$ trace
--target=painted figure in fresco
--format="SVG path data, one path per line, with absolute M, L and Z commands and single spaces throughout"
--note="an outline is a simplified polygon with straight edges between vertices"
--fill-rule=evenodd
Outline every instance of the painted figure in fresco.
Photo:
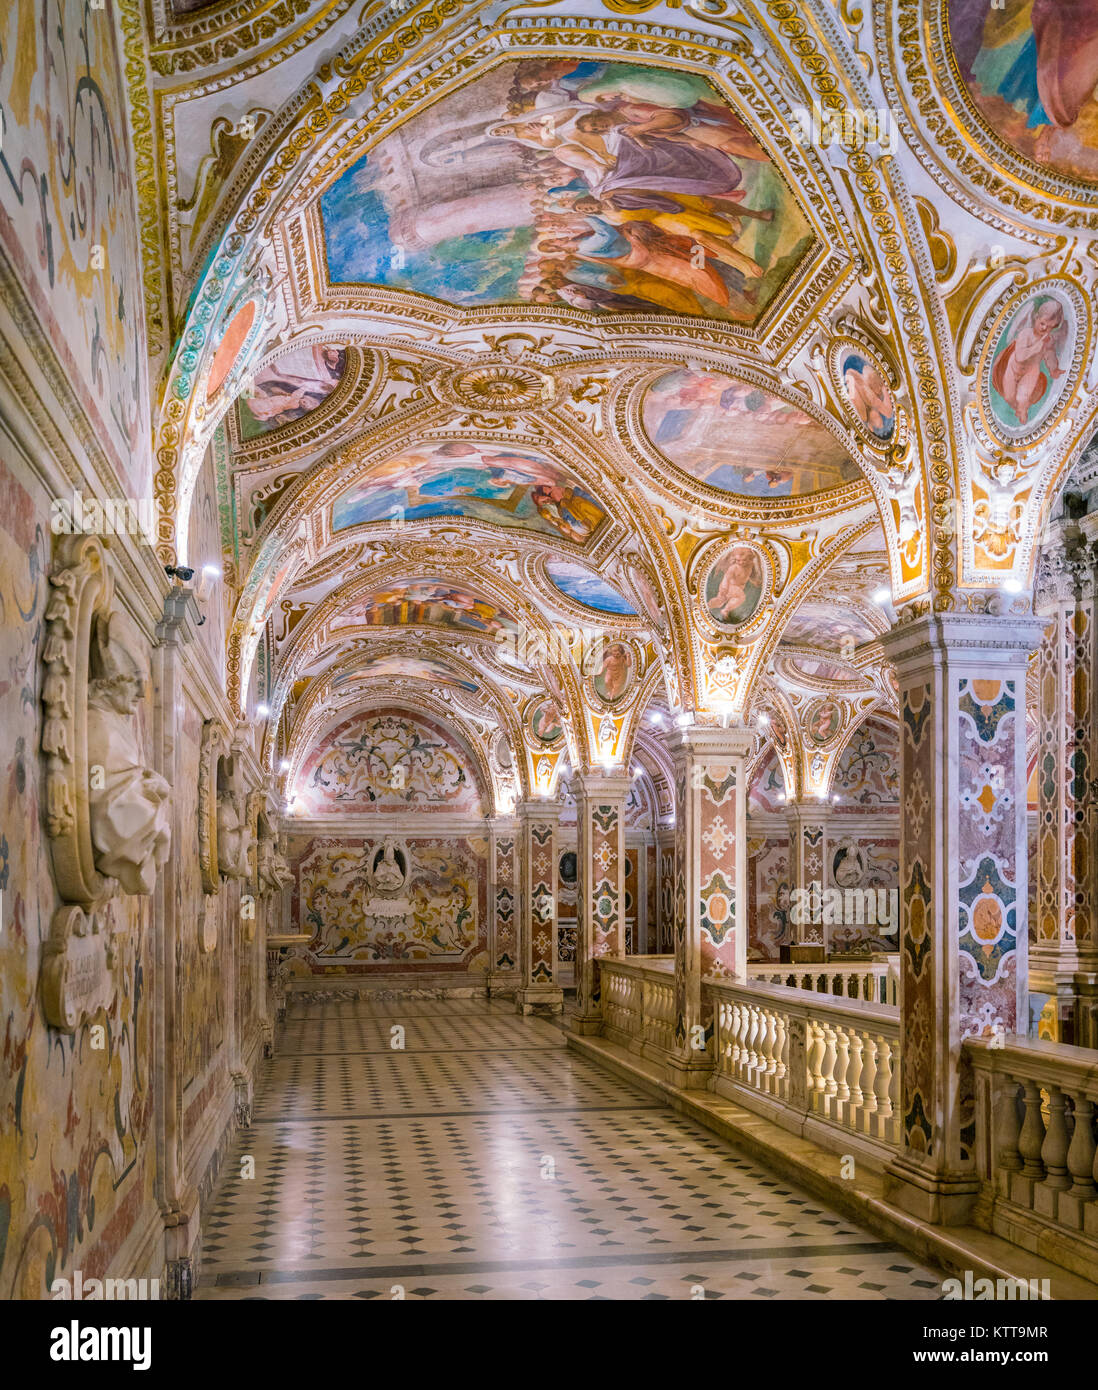
M 814 711 L 809 721 L 808 730 L 810 736 L 816 743 L 826 743 L 838 730 L 841 723 L 841 711 L 839 707 L 834 701 L 826 700 Z
M 367 155 L 324 194 L 323 212 L 332 280 L 401 285 L 460 303 L 516 302 L 565 303 L 594 312 L 662 311 L 752 322 L 772 298 L 783 275 L 810 245 L 810 229 L 749 129 L 703 78 L 634 64 L 531 59 L 490 74 L 458 94 L 446 128 L 437 112 L 426 112 L 386 138 L 390 156 Z M 401 202 L 410 178 L 427 209 L 410 220 Z M 389 170 L 402 169 L 399 186 Z M 394 274 L 393 247 L 401 256 Z
M 560 712 L 555 702 L 551 699 L 543 702 L 535 711 L 531 724 L 531 728 L 536 738 L 544 742 L 554 742 L 561 734 L 562 730 Z
M 345 350 L 328 344 L 291 352 L 256 374 L 252 390 L 244 402 L 255 420 L 270 428 L 298 419 L 319 406 L 334 390 L 341 380 L 346 360 Z
M 1053 382 L 1065 374 L 1059 363 L 1070 330 L 1063 305 L 1055 297 L 1038 295 L 1019 311 L 1007 333 L 1007 345 L 996 354 L 992 369 L 992 385 L 1009 407 L 1018 425 L 1027 425 L 1033 411 L 1050 392 Z
M 890 390 L 881 375 L 872 363 L 857 354 L 848 355 L 843 364 L 843 382 L 848 401 L 862 423 L 868 427 L 874 435 L 883 440 L 891 438 L 895 425 L 895 408 Z
M 709 575 L 706 587 L 709 612 L 716 621 L 731 624 L 742 622 L 751 617 L 757 609 L 763 589 L 762 562 L 757 552 L 749 546 L 737 546 L 718 562 Z
M 950 0 L 949 15 L 951 36 L 961 71 L 985 117 L 997 132 L 1025 155 L 1067 174 L 1093 179 L 1098 173 L 1098 5 L 1092 0 L 958 0 Z
M 605 649 L 598 674 L 594 677 L 593 684 L 596 693 L 609 704 L 624 696 L 628 688 L 632 672 L 632 662 L 629 649 L 620 643 L 611 643 Z
M 159 868 L 167 859 L 170 844 L 169 785 L 159 774 L 147 767 L 139 743 L 136 712 L 147 681 L 135 634 L 128 637 L 118 614 L 112 614 L 109 619 L 99 619 L 91 656 L 87 714 L 87 747 L 89 771 L 89 814 L 95 864 L 100 873 L 117 880 L 126 894 L 150 894 L 153 889 Z

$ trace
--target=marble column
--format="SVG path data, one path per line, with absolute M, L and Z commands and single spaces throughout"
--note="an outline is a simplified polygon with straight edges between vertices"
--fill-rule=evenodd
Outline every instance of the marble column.
M 702 983 L 746 977 L 747 932 L 746 815 L 747 787 L 744 768 L 754 740 L 749 730 L 696 727 L 678 730 L 674 747 L 676 800 L 674 953 L 675 957 L 675 1046 L 669 1069 L 676 1085 L 691 1087 L 702 1085 L 711 1064 L 708 1047 L 712 1031 L 711 1011 L 703 1000 Z
M 488 991 L 490 995 L 513 992 L 519 981 L 519 951 L 517 914 L 519 845 L 520 826 L 516 818 L 500 817 L 489 822 L 489 952 Z
M 790 874 L 792 938 L 789 958 L 794 962 L 822 962 L 826 955 L 822 908 L 822 893 L 825 881 L 826 826 L 825 813 L 826 804 L 818 798 L 787 803 L 787 813 L 790 847 Z
M 577 776 L 574 782 L 577 794 L 578 883 L 576 972 L 577 1010 L 570 1023 L 577 1032 L 598 1032 L 601 1028 L 601 1000 L 598 962 L 602 956 L 625 956 L 625 802 L 632 781 L 627 773 L 603 773 L 595 771 Z
M 559 1014 L 563 1008 L 563 993 L 554 968 L 557 923 L 558 869 L 558 848 L 560 803 L 543 800 L 522 803 L 519 815 L 521 829 L 520 850 L 520 986 L 516 995 L 517 1010 L 525 1015 L 542 1009 Z
M 1028 974 L 1025 707 L 1027 659 L 1040 641 L 1043 624 L 1036 618 L 930 614 L 894 628 L 882 641 L 899 680 L 902 780 L 900 906 L 901 1007 L 900 1152 L 886 1173 L 886 1197 L 923 1220 L 945 1225 L 966 1222 L 978 1185 L 974 1170 L 975 1116 L 972 1072 L 962 1056 L 963 1039 L 1026 1032 Z
M 1063 534 L 1043 551 L 1038 582 L 1038 613 L 1048 624 L 1037 658 L 1038 708 L 1036 911 L 1030 955 L 1030 988 L 1055 997 L 1056 1041 L 1094 1047 L 1096 1042 L 1093 1011 L 1098 975 L 1094 920 L 1096 900 L 1096 817 L 1093 791 L 1098 647 L 1095 640 L 1095 558 L 1089 547 Z

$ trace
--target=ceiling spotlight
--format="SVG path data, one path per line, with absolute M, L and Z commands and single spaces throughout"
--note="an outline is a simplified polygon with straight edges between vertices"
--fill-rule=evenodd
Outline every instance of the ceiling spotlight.
M 759 714 L 757 721 L 760 727 L 764 727 L 768 726 L 770 721 L 767 713 L 763 712 Z
M 839 795 L 837 794 L 832 797 L 832 802 L 836 804 L 839 803 L 840 799 Z
M 283 759 L 280 764 L 280 770 L 283 774 L 290 770 L 290 763 L 288 759 Z
M 256 715 L 261 718 L 266 718 L 270 713 L 269 705 L 262 703 L 256 706 Z
M 687 728 L 692 722 L 690 714 L 684 712 L 678 715 L 676 719 L 677 726 L 681 728 Z
M 1018 593 L 1022 591 L 1022 586 L 1019 581 L 1012 579 L 1004 582 L 1003 587 L 1006 592 L 1011 593 Z
M 641 776 L 642 770 L 639 766 L 631 769 L 631 776 L 635 779 Z
M 873 602 L 883 606 L 891 601 L 891 592 L 889 588 L 883 587 L 873 593 L 872 598 Z
M 207 564 L 203 566 L 202 574 L 209 579 L 220 578 L 222 574 L 221 568 L 214 564 Z
M 194 572 L 193 568 L 182 566 L 175 566 L 165 565 L 165 571 L 169 577 L 178 579 L 181 583 L 186 584 L 193 578 Z
M 650 720 L 651 724 L 658 726 L 662 725 L 663 721 L 663 715 L 658 711 L 653 711 L 650 715 Z

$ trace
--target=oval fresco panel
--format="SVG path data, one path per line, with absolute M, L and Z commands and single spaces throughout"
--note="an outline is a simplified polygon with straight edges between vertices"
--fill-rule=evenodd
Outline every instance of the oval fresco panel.
M 584 566 L 564 561 L 551 561 L 546 564 L 546 573 L 554 585 L 567 597 L 597 611 L 635 617 L 636 611 L 616 588 L 600 576 Z
M 843 720 L 842 707 L 835 700 L 825 699 L 815 706 L 809 712 L 806 723 L 806 732 L 813 743 L 823 745 L 829 742 L 841 729 Z
M 795 406 L 755 386 L 718 373 L 703 373 L 684 368 L 666 373 L 649 386 L 642 405 L 642 422 L 649 440 L 672 463 L 693 478 L 715 489 L 749 498 L 796 498 L 836 488 L 860 480 L 862 473 L 830 431 Z
M 766 571 L 762 555 L 754 546 L 737 544 L 724 553 L 709 570 L 705 582 L 705 604 L 708 614 L 715 622 L 727 626 L 740 625 L 754 616 L 762 600 L 766 586 Z
M 513 304 L 565 305 L 591 312 L 666 312 L 754 324 L 813 245 L 813 234 L 793 195 L 750 130 L 701 76 L 651 66 L 563 57 L 503 63 L 409 119 L 343 174 L 320 198 L 329 283 L 364 283 L 419 292 L 458 306 Z
M 346 365 L 345 348 L 326 344 L 296 349 L 283 355 L 257 372 L 249 390 L 238 398 L 237 413 L 240 439 L 248 441 L 307 415 L 324 402 L 341 382 Z
M 433 443 L 406 450 L 378 465 L 337 499 L 332 510 L 332 532 L 369 521 L 410 522 L 431 517 L 454 516 L 491 523 L 582 544 L 589 540 L 606 519 L 605 509 L 558 464 L 533 450 L 513 449 L 499 443 L 455 440 Z
M 1077 333 L 1076 311 L 1065 294 L 1050 287 L 1042 287 L 1025 298 L 1006 322 L 991 348 L 986 385 L 991 412 L 999 429 L 1009 437 L 1025 435 L 1039 427 L 1051 414 L 1070 379 Z
M 948 0 L 949 32 L 957 65 L 970 95 L 991 129 L 1021 156 L 1053 172 L 1098 183 L 1098 0 L 959 0 Z
M 612 704 L 623 698 L 632 687 L 635 671 L 635 665 L 632 651 L 626 644 L 618 642 L 599 643 L 593 650 L 588 661 L 588 672 L 596 696 L 606 704 Z
M 842 352 L 839 359 L 839 370 L 843 393 L 849 407 L 867 431 L 883 443 L 888 442 L 894 433 L 896 408 L 891 391 L 880 370 L 870 357 L 851 348 Z
M 543 701 L 535 708 L 530 717 L 530 728 L 535 738 L 544 743 L 553 743 L 562 736 L 563 730 L 559 710 L 554 700 L 550 698 Z

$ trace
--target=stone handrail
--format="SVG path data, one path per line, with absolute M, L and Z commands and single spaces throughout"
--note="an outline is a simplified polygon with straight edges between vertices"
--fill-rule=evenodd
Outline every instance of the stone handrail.
M 781 964 L 773 962 L 748 962 L 747 975 L 749 981 L 810 990 L 821 993 L 897 1006 L 899 1002 L 899 973 L 894 960 L 885 958 L 869 961 L 830 962 L 815 964 Z
M 974 1071 L 976 1172 L 982 1186 L 975 1213 L 977 1222 L 1036 1253 L 1056 1249 L 1055 1261 L 1091 1279 L 1098 1264 L 1098 1138 L 1095 1131 L 1095 1113 L 1098 1106 L 1098 1062 L 1092 1050 L 1011 1035 L 990 1039 L 967 1039 L 964 1046 Z
M 674 958 L 669 956 L 604 957 L 599 961 L 604 1034 L 612 1040 L 644 1055 L 664 1056 L 672 1048 L 674 1021 Z
M 879 1162 L 886 1162 L 897 1142 L 900 1023 L 897 1007 L 836 997 L 781 985 L 709 983 L 704 988 L 713 1005 L 715 1073 L 710 1088 L 798 1133 L 810 1134 L 831 1148 L 851 1148 Z

